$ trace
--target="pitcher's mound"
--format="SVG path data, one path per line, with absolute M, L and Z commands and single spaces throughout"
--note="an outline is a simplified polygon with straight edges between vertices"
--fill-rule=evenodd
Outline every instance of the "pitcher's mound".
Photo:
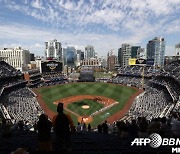
M 82 108 L 85 109 L 89 109 L 91 107 L 88 105 L 83 105 Z
M 78 122 L 82 123 L 83 122 L 87 124 L 91 123 L 93 119 L 91 116 L 83 116 L 78 118 Z

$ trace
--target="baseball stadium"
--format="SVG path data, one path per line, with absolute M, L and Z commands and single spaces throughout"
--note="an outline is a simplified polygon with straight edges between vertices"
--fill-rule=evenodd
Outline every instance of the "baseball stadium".
M 71 79 L 59 72 L 44 73 L 40 73 L 34 70 L 24 74 L 14 68 L 4 61 L 0 61 L 0 115 L 1 119 L 0 132 L 0 153 L 10 153 L 16 149 L 21 147 L 32 153 L 37 152 L 39 143 L 38 138 L 39 138 L 37 128 L 41 115 L 47 115 L 50 122 L 53 121 L 53 117 L 57 114 L 57 103 L 63 103 L 64 113 L 70 116 L 74 124 L 75 131 L 72 135 L 72 153 L 124 153 L 145 153 L 149 152 L 154 153 L 162 153 L 171 152 L 171 147 L 158 144 L 158 148 L 154 142 L 147 147 L 135 146 L 130 146 L 135 137 L 147 137 L 157 132 L 162 138 L 179 137 L 179 130 L 178 126 L 179 122 L 180 97 L 180 80 L 179 75 L 180 61 L 178 60 L 165 66 L 163 70 L 159 69 L 154 70 L 153 66 L 144 66 L 136 65 L 119 68 L 115 75 L 106 76 L 106 75 L 95 77 L 93 71 L 88 70 L 87 73 L 82 72 L 69 75 Z M 55 133 L 52 127 L 50 134 L 52 146 L 52 152 L 55 148 Z M 51 66 L 63 66 L 59 63 L 53 64 L 53 61 L 49 61 Z M 46 67 L 46 72 L 50 67 Z

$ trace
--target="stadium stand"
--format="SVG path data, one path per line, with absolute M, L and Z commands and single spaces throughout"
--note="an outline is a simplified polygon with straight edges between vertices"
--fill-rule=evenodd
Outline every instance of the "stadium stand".
M 111 154 L 118 153 L 124 154 L 129 153 L 163 153 L 171 153 L 171 147 L 167 146 L 162 146 L 156 149 L 154 149 L 148 146 L 146 147 L 130 146 L 134 138 L 143 135 L 147 136 L 152 133 L 158 133 L 163 137 L 180 137 L 180 112 L 179 114 L 180 106 L 180 66 L 179 61 L 176 61 L 165 67 L 163 71 L 161 70 L 156 71 L 151 67 L 144 67 L 144 92 L 135 99 L 130 109 L 125 116 L 112 124 L 108 124 L 108 134 L 99 133 L 97 128 L 96 128 L 90 132 L 85 131 L 72 135 L 72 149 L 71 153 L 107 153 Z M 0 93 L 0 109 L 2 118 L 10 119 L 10 122 L 0 124 L 0 153 L 9 153 L 20 147 L 25 148 L 29 153 L 33 153 L 37 152 L 38 139 L 35 127 L 39 114 L 43 113 L 43 112 L 37 101 L 35 96 L 27 86 L 22 78 L 22 74 L 4 62 L 0 62 Z M 112 79 L 112 83 L 134 86 L 141 88 L 142 74 L 142 67 L 138 66 L 129 66 L 124 68 L 120 68 L 116 77 Z M 3 131 L 7 126 L 11 128 L 9 136 L 3 136 Z M 52 130 L 51 137 L 53 148 L 55 144 L 54 133 Z M 49 80 L 50 76 L 45 79 Z M 63 81 L 62 77 L 59 81 Z M 56 84 L 62 83 L 58 81 Z M 44 84 L 40 85 L 44 87 Z
M 139 136 L 143 126 L 144 121 L 142 117 L 137 118 L 139 119 L 134 119 L 128 122 L 118 121 L 112 125 L 108 124 L 108 134 L 100 133 L 97 131 L 88 132 L 87 130 L 76 133 L 72 135 L 72 148 L 70 153 L 105 153 L 114 154 L 119 153 L 123 154 L 130 153 L 138 153 L 136 154 L 145 153 L 156 153 L 160 154 L 167 153 L 171 152 L 171 147 L 167 146 L 162 146 L 157 149 L 154 149 L 148 146 L 141 147 L 135 146 L 130 146 L 134 138 Z M 0 143 L 0 153 L 9 153 L 20 147 L 25 148 L 29 153 L 33 153 L 37 152 L 38 138 L 36 131 L 30 131 L 25 129 L 25 125 L 21 131 L 18 124 L 13 124 L 12 131 L 10 139 L 5 137 L 1 138 Z M 153 132 L 159 133 L 163 137 L 174 137 L 175 135 L 171 129 L 177 120 L 174 115 L 170 115 L 172 116 L 168 118 L 160 118 L 152 119 L 152 121 L 145 120 L 147 126 L 145 130 L 145 134 L 148 135 Z M 52 131 L 51 136 L 52 145 L 54 150 L 55 140 L 55 135 Z M 10 146 L 5 146 L 8 144 Z
M 24 87 L 25 88 L 17 88 L 5 91 L 1 97 L 1 102 L 6 109 L 11 118 L 12 122 L 22 121 L 23 120 L 28 121 L 29 124 L 33 125 L 37 120 L 39 115 L 43 112 L 36 99 L 34 95 L 28 88 Z
M 1 114 L 6 116 L 6 119 L 10 119 L 12 123 L 19 122 L 17 121 L 25 120 L 29 122 L 32 126 L 37 120 L 38 116 L 38 114 L 40 114 L 43 112 L 36 99 L 35 96 L 27 86 L 27 81 L 24 80 L 23 77 L 22 73 L 18 71 L 6 63 L 1 61 L 0 64 L 1 71 L 2 73 L 0 79 L 1 77 L 0 84 L 1 85 L 0 102 Z
M 41 79 L 42 79 L 42 75 L 41 75 L 39 70 L 37 69 L 33 69 L 35 70 L 30 70 L 24 73 L 24 77 L 27 82 L 28 80 L 28 87 L 32 88 L 37 87 L 39 87 L 37 86 L 43 82 Z
M 179 76 L 180 68 L 180 60 L 176 60 L 178 61 L 174 61 L 165 66 L 164 70 L 168 73 L 167 74 L 176 79 L 180 81 L 180 74 Z
M 180 72 L 173 70 L 178 70 L 179 66 L 179 61 L 176 61 L 171 64 L 170 65 L 165 67 L 167 71 L 168 69 L 171 73 L 160 70 L 156 71 L 152 69 L 155 69 L 152 67 L 138 66 L 130 66 L 122 68 L 119 69 L 118 72 L 117 76 L 112 79 L 113 83 L 135 86 L 139 88 L 142 88 L 142 71 L 143 67 L 144 67 L 144 84 L 145 92 L 137 97 L 134 101 L 129 111 L 123 119 L 124 120 L 129 120 L 139 116 L 143 116 L 150 120 L 154 118 L 162 117 L 165 116 L 169 116 L 170 112 L 173 110 L 177 110 L 180 98 L 180 86 L 179 82 L 175 76 L 179 76 Z
M 23 74 L 21 72 L 16 70 L 16 69 L 9 65 L 5 62 L 4 61 L 0 61 L 0 79 L 2 79 L 8 77 L 8 78 L 11 77 L 20 76 Z
M 173 106 L 172 99 L 169 95 L 166 88 L 161 87 L 153 85 L 155 86 L 153 87 L 149 87 L 145 89 L 147 89 L 142 95 L 138 96 L 131 107 L 128 114 L 130 115 L 128 116 L 132 116 L 133 119 L 140 116 L 146 117 L 147 120 L 152 120 L 150 119 L 166 116 L 168 115 L 168 112 L 164 113 L 167 115 L 161 115 L 162 111 L 163 113 L 164 108 L 168 108 L 172 106 Z

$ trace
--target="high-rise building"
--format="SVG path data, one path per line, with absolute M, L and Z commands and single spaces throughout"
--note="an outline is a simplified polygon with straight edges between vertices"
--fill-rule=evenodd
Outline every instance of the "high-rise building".
M 76 51 L 75 47 L 71 46 L 68 46 L 68 47 L 64 49 L 64 65 L 71 66 L 69 67 L 74 67 L 75 66 L 76 56 Z
M 81 51 L 81 60 L 85 59 L 84 58 L 84 53 L 85 52 Z
M 76 50 L 76 66 L 80 66 L 81 62 L 81 52 L 83 51 L 79 50 Z
M 145 50 L 145 49 L 140 47 L 139 49 L 138 47 L 137 54 L 137 59 L 144 58 L 142 59 L 146 59 Z
M 51 59 L 62 61 L 62 50 L 61 43 L 59 42 L 55 39 L 48 42 L 45 42 L 45 55 L 46 59 L 52 60 Z
M 87 45 L 89 46 L 85 47 L 85 59 L 95 58 L 95 51 L 93 46 L 91 45 Z
M 132 46 L 131 49 L 131 58 L 137 58 L 138 53 L 138 49 L 140 49 L 140 46 Z
M 129 58 L 131 58 L 131 45 L 129 44 L 122 44 L 121 48 L 118 49 L 118 59 L 120 66 L 121 67 L 128 66 Z
M 120 66 L 121 68 L 122 66 L 122 51 L 120 47 L 118 50 L 118 62 Z
M 112 70 L 116 69 L 115 68 L 116 63 L 117 65 L 117 56 L 114 55 L 113 51 L 109 51 L 111 52 L 108 52 L 107 57 L 107 69 Z
M 30 53 L 30 61 L 35 61 L 35 58 L 34 53 Z
M 149 41 L 147 45 L 147 59 L 153 59 L 154 61 L 154 66 L 158 67 L 162 67 L 164 66 L 165 50 L 165 41 L 163 37 L 157 38 L 159 37 L 155 37 L 155 38 Z
M 30 54 L 29 50 L 23 49 L 21 47 L 17 47 L 15 48 L 5 48 L 2 50 L 0 50 L 0 57 L 4 57 L 5 59 L 4 58 L 5 62 L 6 62 L 10 65 L 17 69 L 17 70 L 24 71 L 28 69 L 28 64 L 30 64 Z
M 175 48 L 176 56 L 180 56 L 180 43 L 179 43 L 175 45 Z
M 103 68 L 107 68 L 107 59 L 106 59 L 102 57 L 101 60 L 102 62 L 101 63 Z

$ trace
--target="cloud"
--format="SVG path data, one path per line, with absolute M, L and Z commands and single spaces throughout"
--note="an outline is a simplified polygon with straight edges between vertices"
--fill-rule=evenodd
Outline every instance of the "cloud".
M 23 46 L 21 44 L 17 44 L 13 43 L 12 44 L 4 43 L 5 44 L 1 44 L 0 47 L 1 49 L 9 47 L 7 48 L 13 48 Z
M 76 30 L 82 31 L 82 29 L 86 30 L 89 25 L 96 24 L 96 26 L 92 27 L 91 26 L 91 30 L 96 32 L 97 26 L 104 26 L 104 28 L 114 31 L 120 31 L 125 29 L 129 31 L 128 27 L 125 27 L 126 23 L 123 21 L 129 22 L 133 21 L 137 24 L 132 24 L 134 29 L 139 28 L 139 26 L 146 22 L 150 23 L 160 19 L 168 18 L 175 13 L 178 13 L 180 10 L 180 0 L 147 0 L 149 1 L 141 0 L 98 0 L 100 1 L 92 0 L 79 0 L 75 1 L 69 0 L 54 0 L 46 1 L 38 0 L 34 0 L 29 4 L 23 5 L 14 0 L 10 1 L 8 0 L 4 0 L 4 6 L 10 9 L 19 11 L 35 18 L 36 19 L 58 26 L 58 28 L 63 27 L 70 27 Z
M 37 27 L 33 27 L 32 25 L 32 27 L 19 24 L 9 23 L 10 24 L 5 23 L 7 24 L 1 24 L 0 27 L 0 35 L 1 33 L 0 37 L 1 39 L 10 38 L 12 39 L 17 38 L 25 40 L 35 40 L 39 39 L 40 40 L 41 38 L 41 41 L 43 37 L 48 38 L 50 34 L 50 33 Z
M 22 2 L 14 0 L 0 0 L 3 6 L 7 9 L 24 15 L 25 18 L 31 17 L 35 19 L 31 22 L 38 21 L 39 26 L 31 26 L 14 23 L 10 23 L 7 18 L 0 18 L 1 23 L 0 24 L 0 39 L 9 39 L 21 42 L 31 42 L 30 47 L 34 50 L 43 50 L 43 42 L 55 38 L 62 42 L 79 46 L 86 46 L 87 44 L 91 44 L 95 46 L 95 49 L 104 55 L 109 50 L 113 48 L 116 49 L 120 47 L 122 43 L 140 44 L 146 39 L 151 39 L 155 36 L 160 36 L 176 34 L 180 33 L 180 20 L 178 19 L 180 11 L 180 0 L 112 0 L 75 0 L 77 1 L 69 0 L 42 0 L 22 1 Z
M 163 28 L 165 33 L 168 34 L 179 33 L 180 31 L 180 19 L 176 19 L 178 20 L 175 20 L 171 22 L 167 25 L 166 24 L 164 28 Z
M 27 47 L 37 54 L 43 55 L 45 47 L 44 42 L 55 38 L 59 41 L 63 43 L 61 44 L 64 45 L 66 41 L 68 43 L 65 45 L 73 45 L 78 47 L 79 46 L 82 50 L 82 46 L 87 46 L 88 44 L 92 44 L 101 56 L 102 55 L 106 55 L 107 51 L 113 48 L 117 48 L 121 45 L 122 39 L 119 37 L 115 35 L 104 35 L 100 34 L 84 33 L 76 35 L 75 35 L 71 33 L 65 33 L 52 30 L 48 29 L 48 30 L 39 29 L 38 27 L 25 26 L 20 24 L 7 23 L 4 25 L 0 25 L 0 40 L 11 40 L 14 42 L 20 42 L 19 45 L 23 48 L 27 48 Z M 3 47 L 9 47 L 10 43 L 6 43 Z
M 42 44 L 36 43 L 33 47 L 41 48 L 45 46 Z
M 41 0 L 33 0 L 31 3 L 32 7 L 36 8 L 37 9 L 45 9 L 43 6 L 43 4 Z

